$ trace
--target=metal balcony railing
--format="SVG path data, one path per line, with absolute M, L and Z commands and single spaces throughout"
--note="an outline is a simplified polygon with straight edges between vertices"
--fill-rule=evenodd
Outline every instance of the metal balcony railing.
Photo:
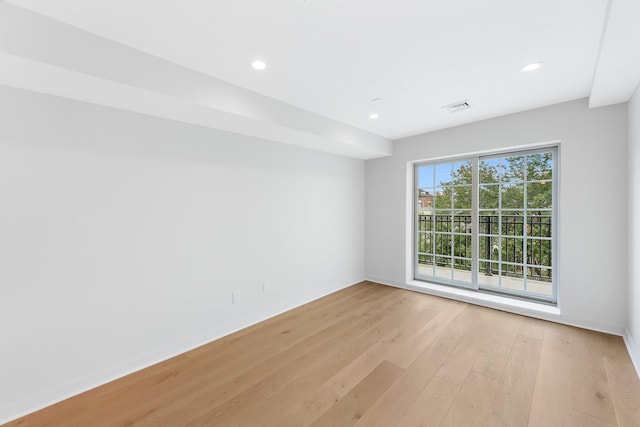
M 478 235 L 479 241 L 479 268 L 487 275 L 501 274 L 505 276 L 521 277 L 526 268 L 528 279 L 552 282 L 552 217 L 548 215 L 529 215 L 525 216 L 521 215 L 480 215 Z M 471 236 L 472 228 L 472 215 L 442 214 L 419 214 L 418 219 L 418 264 L 442 266 L 471 271 L 472 248 Z

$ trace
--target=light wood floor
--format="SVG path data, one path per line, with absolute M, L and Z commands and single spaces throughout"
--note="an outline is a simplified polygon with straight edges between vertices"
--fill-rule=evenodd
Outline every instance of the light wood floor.
M 640 426 L 640 383 L 621 338 L 533 319 L 421 294 L 364 282 L 177 357 L 15 421 L 8 426 L 277 426 L 475 426 Z

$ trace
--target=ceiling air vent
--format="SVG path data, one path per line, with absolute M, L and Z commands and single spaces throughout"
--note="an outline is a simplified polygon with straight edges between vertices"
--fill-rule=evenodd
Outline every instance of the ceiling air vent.
M 460 111 L 470 109 L 471 107 L 471 103 L 467 100 L 463 100 L 465 101 L 462 101 L 451 104 L 441 107 L 441 108 L 445 109 L 451 113 L 455 113 Z

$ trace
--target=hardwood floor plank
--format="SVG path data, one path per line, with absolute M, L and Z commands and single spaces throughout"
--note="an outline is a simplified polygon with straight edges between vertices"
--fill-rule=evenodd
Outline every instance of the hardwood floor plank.
M 612 391 L 612 399 L 618 425 L 625 426 L 640 426 L 640 381 L 630 360 L 625 360 L 621 358 L 617 360 L 605 357 L 604 360 L 605 371 Z
M 490 426 L 487 419 L 491 410 L 492 401 L 498 386 L 498 381 L 475 372 L 471 371 L 467 377 L 458 394 L 442 421 L 441 426 L 446 427 L 475 426 Z
M 495 311 L 490 318 L 489 326 L 491 329 L 489 338 L 473 366 L 474 371 L 494 379 L 499 380 L 509 359 L 513 345 L 516 341 L 524 319 L 522 316 L 514 315 L 510 313 Z
M 591 357 L 592 354 L 595 357 L 605 357 L 614 360 L 628 362 L 630 358 L 622 337 L 584 329 L 580 328 L 570 328 L 572 339 L 572 345 L 575 355 L 585 358 Z
M 520 335 L 512 347 L 511 354 L 499 383 L 493 402 L 493 406 L 489 418 L 489 426 L 503 426 L 516 427 L 528 425 L 532 400 L 540 358 L 542 344 L 540 340 Z
M 504 340 L 493 338 L 485 345 L 483 350 L 478 354 L 472 369 L 476 372 L 486 376 L 497 380 L 501 377 L 510 355 L 516 336 L 514 335 L 510 343 Z
M 342 397 L 349 392 L 378 366 L 385 361 L 388 347 L 384 344 L 406 327 L 407 322 L 415 322 L 412 318 L 416 316 L 409 310 L 400 309 L 397 322 L 388 323 L 394 325 L 393 329 L 386 333 L 386 337 L 381 335 L 379 342 L 367 350 L 343 368 L 309 396 L 302 399 L 298 403 L 270 425 L 277 427 L 284 425 L 307 426 L 335 404 Z M 428 303 L 428 299 L 421 300 L 422 308 L 431 309 L 432 305 Z M 418 315 L 422 322 L 428 321 L 430 316 Z
M 587 360 L 574 357 L 571 369 L 571 407 L 600 419 L 612 423 L 616 423 L 616 418 L 612 398 L 602 360 Z
M 372 404 L 379 398 L 379 396 L 395 382 L 404 370 L 396 365 L 385 361 L 377 367 L 360 383 L 341 399 L 328 411 L 311 426 L 315 427 L 319 427 L 350 426 L 355 424 Z
M 363 328 L 355 328 L 346 334 L 344 344 L 349 345 L 356 344 L 360 348 L 365 351 L 370 347 L 377 344 L 380 340 L 387 341 L 391 339 L 390 336 L 397 333 L 399 327 L 401 328 L 404 323 L 402 319 L 410 313 L 418 317 L 427 319 L 434 314 L 418 302 L 420 301 L 411 300 L 412 305 L 407 306 L 395 305 L 388 307 L 384 314 L 372 317 L 363 324 Z M 327 362 L 317 357 L 317 354 L 309 354 L 309 358 L 314 360 L 305 361 L 299 364 L 303 370 L 309 371 L 315 361 L 326 363 Z M 273 395 L 274 391 L 270 387 L 261 389 L 262 393 L 269 397 Z M 291 374 L 294 366 L 290 365 L 287 368 L 287 375 Z M 283 387 L 275 387 L 275 393 L 279 392 Z M 347 365 L 353 360 L 346 359 Z
M 571 425 L 571 369 L 570 328 L 559 325 L 547 328 L 543 340 L 539 365 L 529 421 L 529 427 L 562 427 Z
M 632 363 L 624 339 L 620 336 L 611 335 L 603 333 L 596 332 L 596 338 L 599 342 L 603 357 L 607 358 L 613 361 L 628 363 Z
M 28 415 L 27 417 L 23 417 L 21 418 L 5 424 L 4 423 L 3 427 L 29 427 Z
M 613 427 L 618 426 L 618 424 L 614 424 L 604 421 L 598 419 L 590 415 L 584 413 L 580 411 L 574 409 L 570 411 L 571 424 L 569 424 L 573 427 Z M 628 426 L 623 424 L 619 424 L 622 426 Z
M 439 425 L 460 390 L 460 386 L 456 385 L 436 376 L 429 382 L 403 416 L 401 417 L 396 425 L 404 427 L 435 427 Z
M 387 427 L 395 424 L 411 406 L 417 397 L 431 380 L 439 368 L 449 356 L 464 334 L 452 328 L 449 333 L 441 334 L 434 338 L 419 357 L 408 367 L 406 371 L 363 416 L 356 425 L 364 427 Z
M 524 317 L 522 319 L 522 324 L 518 332 L 520 335 L 528 337 L 542 341 L 544 338 L 548 322 L 539 319 Z
M 450 382 L 458 385 L 462 385 L 470 372 L 482 354 L 484 347 L 491 341 L 492 335 L 490 326 L 480 321 L 468 327 L 469 329 L 452 352 L 450 356 L 437 372 L 436 375 Z
M 414 333 L 404 332 L 390 341 L 383 342 L 383 345 L 387 346 L 387 355 L 388 360 L 404 368 L 408 367 L 428 346 L 435 338 L 451 324 L 458 314 L 462 312 L 467 308 L 466 304 L 453 301 L 450 301 L 437 315 L 424 324 Z
M 450 325 L 453 328 L 463 332 L 467 332 L 472 327 L 490 318 L 493 310 L 483 307 L 471 304 L 467 304 L 462 312 L 461 310 Z

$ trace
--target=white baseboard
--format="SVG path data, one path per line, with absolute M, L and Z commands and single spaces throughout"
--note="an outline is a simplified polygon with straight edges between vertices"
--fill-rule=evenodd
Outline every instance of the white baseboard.
M 367 280 L 385 285 L 401 288 L 482 306 L 532 317 L 605 333 L 622 336 L 624 331 L 622 327 L 586 319 L 577 318 L 564 315 L 558 308 L 540 303 L 530 302 L 458 288 L 415 281 L 401 282 L 373 275 L 368 275 Z
M 640 378 L 640 349 L 637 345 L 636 342 L 628 329 L 625 329 L 623 337 L 624 341 L 633 364 L 638 375 Z
M 13 402 L 5 406 L 0 406 L 0 425 L 4 424 L 87 391 L 194 349 L 245 328 L 283 313 L 330 294 L 354 285 L 363 281 L 363 279 L 344 285 L 335 285 L 316 290 L 310 295 L 299 296 L 262 312 L 255 313 L 235 320 L 210 331 L 205 335 L 195 336 L 146 355 L 118 364 L 82 378 L 74 380 L 57 388 L 39 392 L 28 399 L 18 402 Z

